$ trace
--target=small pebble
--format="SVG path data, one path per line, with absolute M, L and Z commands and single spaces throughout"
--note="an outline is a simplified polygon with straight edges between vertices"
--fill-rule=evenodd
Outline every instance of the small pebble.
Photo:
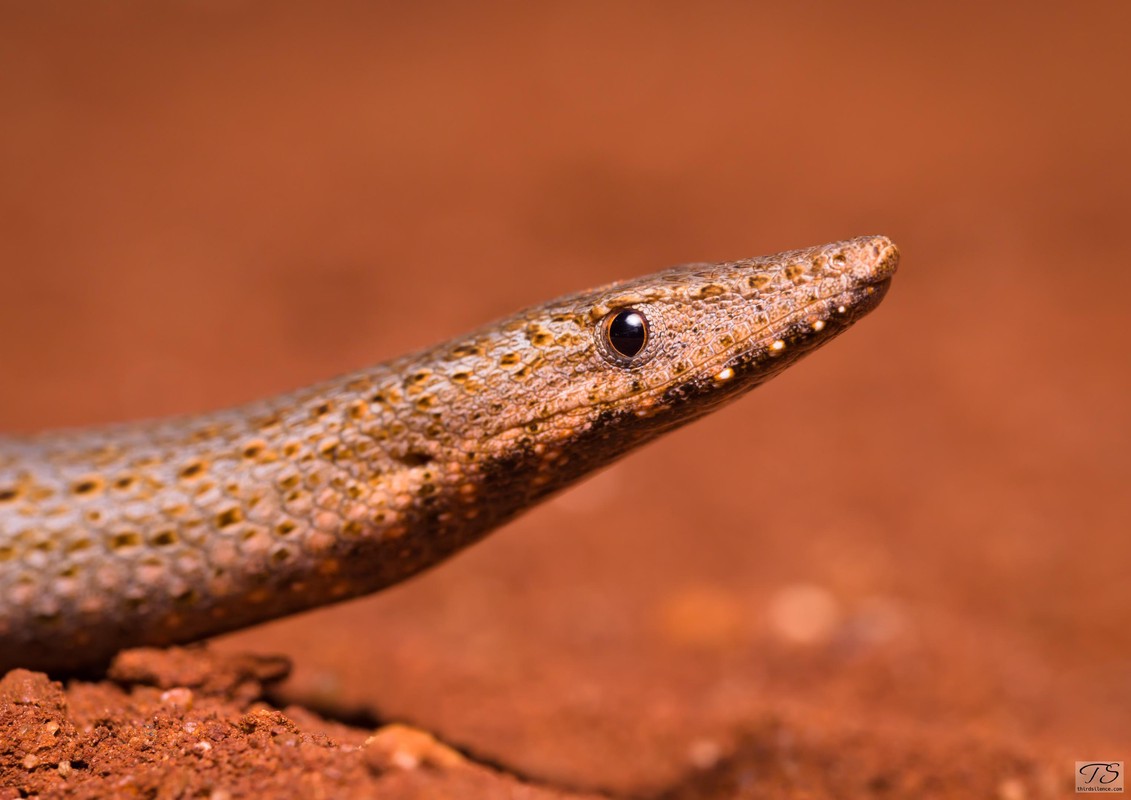
M 724 648 L 740 640 L 745 626 L 745 610 L 737 595 L 720 587 L 710 586 L 690 586 L 677 591 L 665 597 L 658 610 L 660 628 L 666 639 L 678 645 L 702 648 Z
M 827 641 L 836 629 L 840 615 L 839 605 L 831 592 L 817 585 L 800 583 L 788 586 L 780 590 L 771 598 L 768 610 L 770 625 L 777 634 L 788 641 L 800 644 L 817 644 Z
M 710 739 L 698 739 L 691 743 L 688 749 L 688 759 L 693 766 L 700 770 L 709 770 L 715 767 L 722 758 L 723 752 L 718 742 Z
M 167 706 L 188 710 L 192 708 L 194 700 L 194 695 L 191 689 L 183 687 L 176 687 L 164 691 L 160 696 L 161 702 Z
M 1007 778 L 1000 783 L 998 789 L 998 797 L 1002 800 L 1026 800 L 1028 793 L 1023 782 L 1017 778 Z
M 463 763 L 464 759 L 457 751 L 439 742 L 429 733 L 403 725 L 393 724 L 381 728 L 364 743 L 364 758 L 369 768 L 378 774 L 395 769 L 409 771 L 424 767 L 447 769 Z

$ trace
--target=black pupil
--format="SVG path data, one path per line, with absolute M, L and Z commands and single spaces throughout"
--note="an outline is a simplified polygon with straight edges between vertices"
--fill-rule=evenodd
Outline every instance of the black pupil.
M 626 357 L 631 357 L 637 354 L 644 348 L 647 338 L 647 324 L 643 314 L 629 308 L 616 313 L 608 324 L 607 333 L 609 344 L 619 354 Z

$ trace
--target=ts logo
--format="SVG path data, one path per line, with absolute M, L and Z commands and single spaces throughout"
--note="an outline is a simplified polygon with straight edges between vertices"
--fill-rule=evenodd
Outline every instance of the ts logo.
M 1076 766 L 1076 792 L 1117 792 L 1122 793 L 1124 789 L 1124 761 L 1077 761 Z

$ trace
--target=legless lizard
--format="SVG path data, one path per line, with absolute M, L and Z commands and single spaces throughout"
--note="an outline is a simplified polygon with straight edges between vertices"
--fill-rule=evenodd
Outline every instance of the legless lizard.
M 765 381 L 840 333 L 879 303 L 898 264 L 898 251 L 887 238 L 872 236 L 750 260 L 685 266 L 553 300 L 429 349 L 294 392 L 230 410 L 177 419 L 0 439 L 0 672 L 15 666 L 62 670 L 96 667 L 127 645 L 183 643 L 387 587 L 432 566 L 548 496 L 675 426 L 694 420 Z

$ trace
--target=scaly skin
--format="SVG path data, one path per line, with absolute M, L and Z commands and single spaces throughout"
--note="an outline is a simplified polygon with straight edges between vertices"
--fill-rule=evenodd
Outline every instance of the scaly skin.
M 69 671 L 100 666 L 122 647 L 186 642 L 309 608 L 369 593 L 408 578 L 472 543 L 525 509 L 667 430 L 697 418 L 770 378 L 849 326 L 879 303 L 899 260 L 896 248 L 884 237 L 864 238 L 733 263 L 686 266 L 554 300 L 430 349 L 321 384 L 239 408 L 174 420 L 0 439 L 0 672 L 15 666 Z M 633 359 L 619 357 L 607 337 L 606 314 L 627 306 L 649 319 L 648 343 Z

